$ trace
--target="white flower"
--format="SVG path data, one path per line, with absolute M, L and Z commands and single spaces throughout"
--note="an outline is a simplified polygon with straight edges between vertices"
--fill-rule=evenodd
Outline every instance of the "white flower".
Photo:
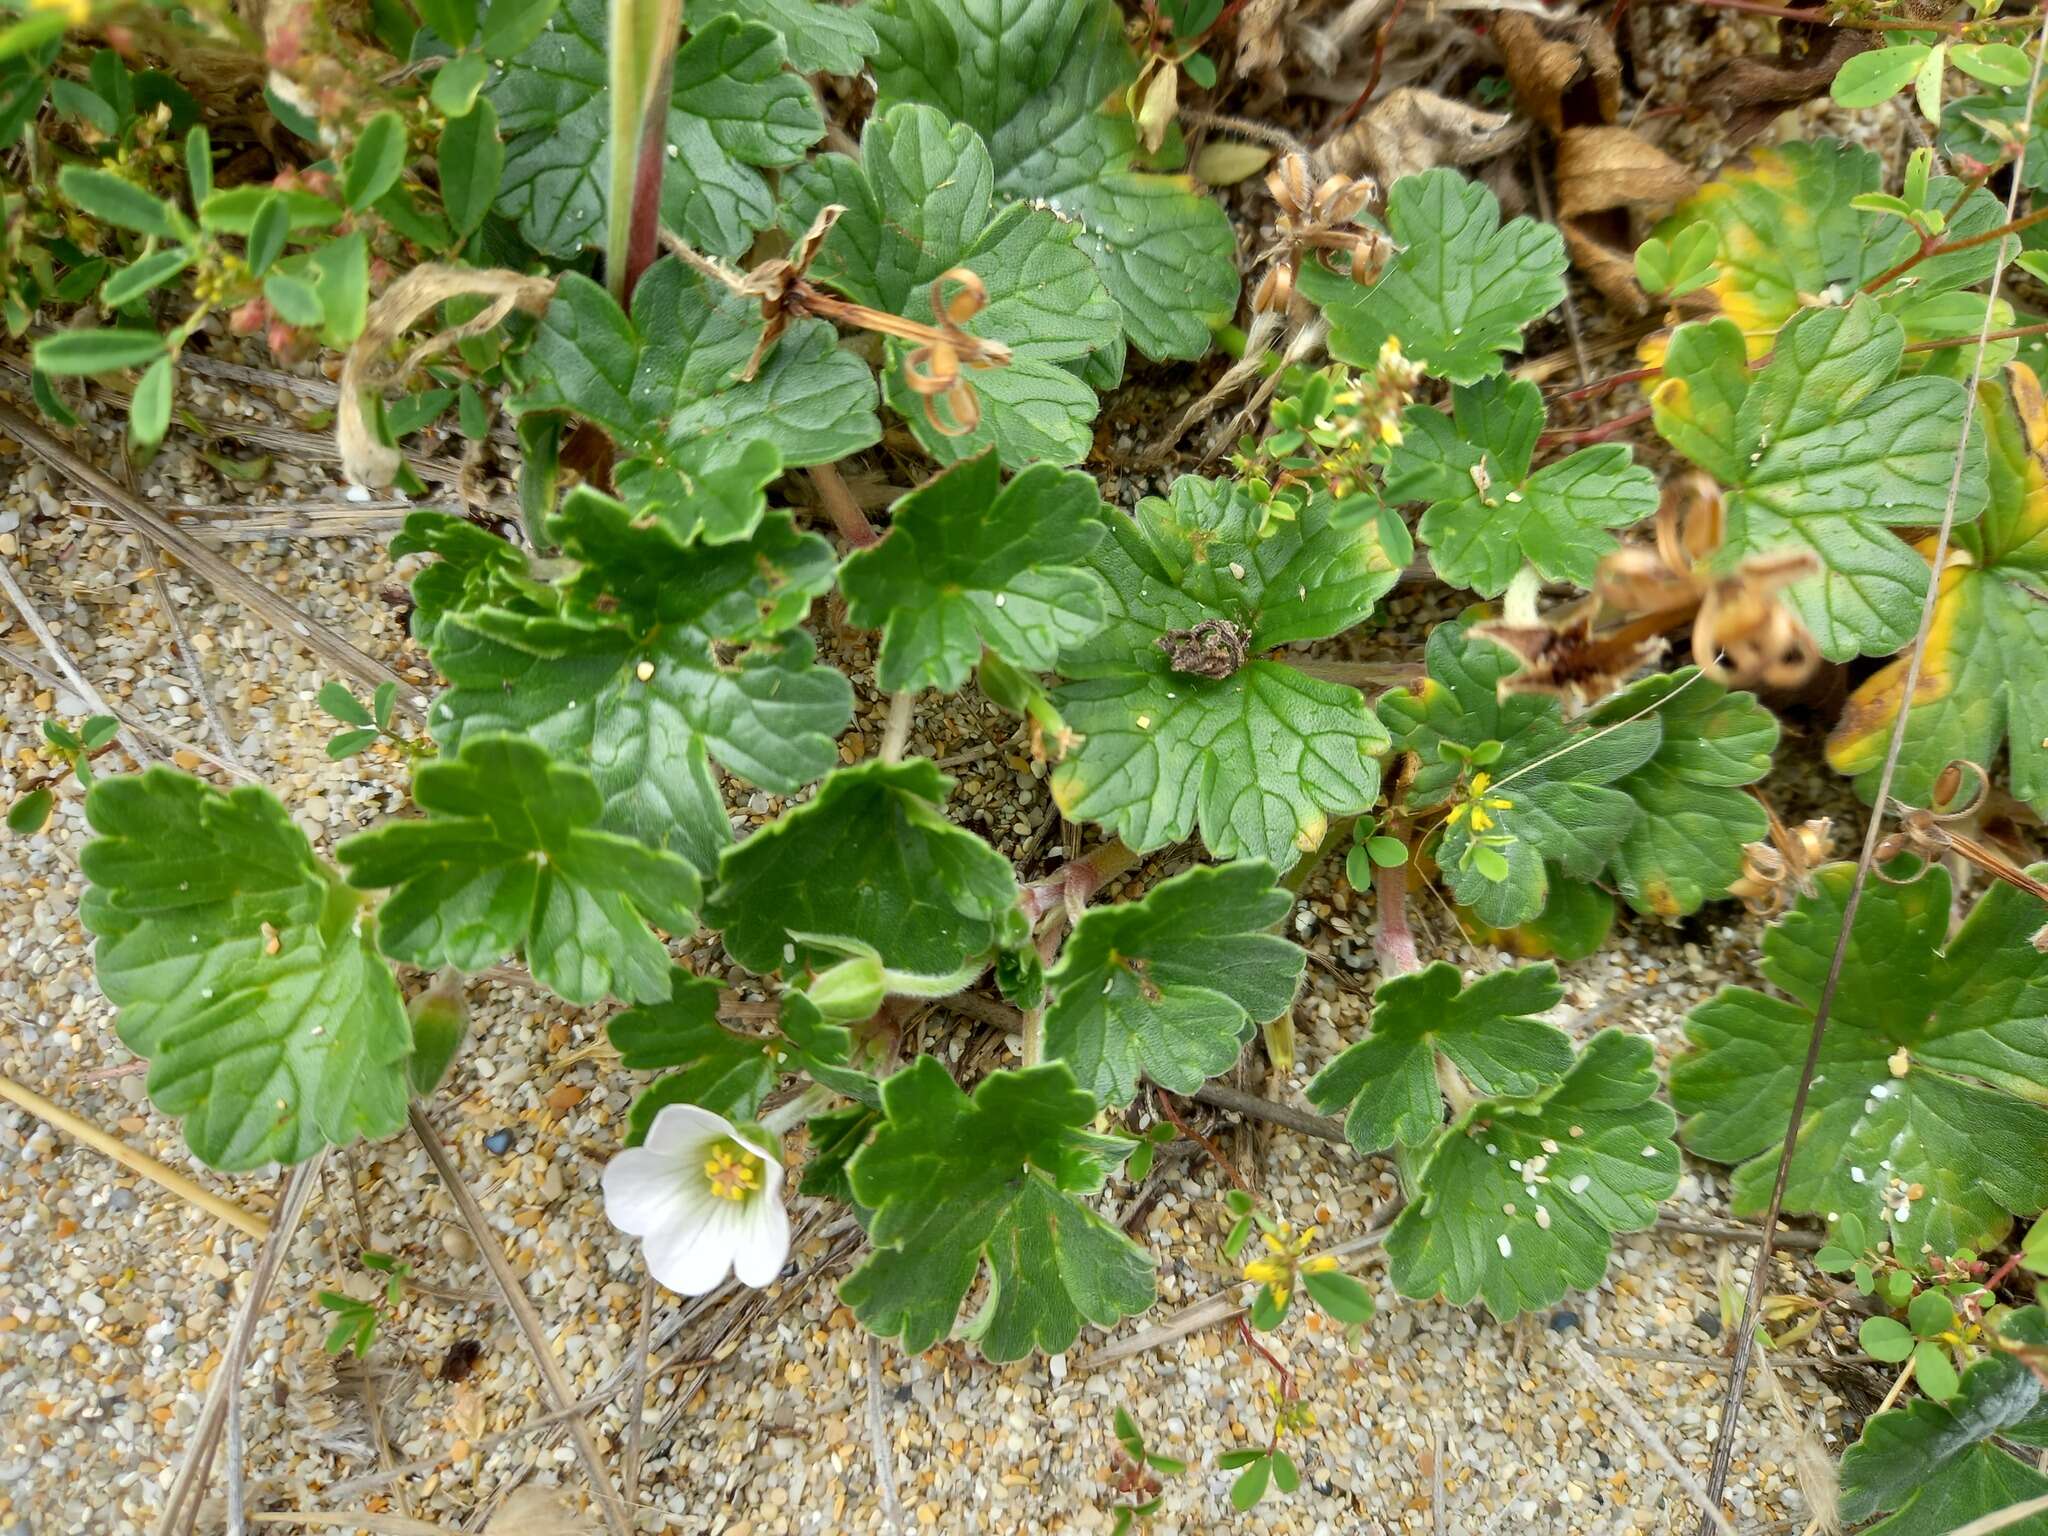
M 789 1252 L 789 1223 L 781 1198 L 782 1169 L 778 1154 L 743 1137 L 728 1120 L 700 1107 L 675 1103 L 658 1112 L 642 1145 L 619 1152 L 604 1169 L 602 1184 L 607 1216 L 616 1228 L 642 1239 L 649 1272 L 665 1287 L 690 1297 L 710 1292 L 731 1270 L 744 1285 L 764 1288 L 777 1277 Z

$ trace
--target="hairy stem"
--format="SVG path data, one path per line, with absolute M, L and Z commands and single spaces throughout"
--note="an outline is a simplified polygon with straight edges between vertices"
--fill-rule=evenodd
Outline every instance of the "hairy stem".
M 1284 656 L 1278 659 L 1304 676 L 1363 689 L 1383 689 L 1411 684 L 1423 677 L 1425 669 L 1421 664 L 1353 661 L 1327 658 Z
M 911 690 L 903 690 L 892 695 L 880 756 L 884 762 L 893 764 L 901 761 L 906 751 L 917 694 Z
M 667 147 L 667 106 L 682 18 L 682 0 L 611 0 L 609 26 L 610 168 L 605 267 L 607 286 L 614 300 L 625 309 L 640 275 L 653 263 L 659 248 L 660 200 Z
M 1503 595 L 1503 618 L 1510 625 L 1531 626 L 1539 623 L 1538 602 L 1541 590 L 1541 577 L 1533 565 L 1525 564 L 1516 571 Z
M 1377 914 L 1375 951 L 1382 978 L 1409 973 L 1419 969 L 1420 964 L 1407 912 L 1409 866 L 1405 861 L 1397 866 L 1376 866 L 1374 880 Z
M 843 477 L 834 464 L 822 464 L 811 467 L 808 472 L 825 510 L 842 539 L 853 549 L 868 548 L 879 542 L 880 536 L 853 496 Z
M 2048 220 L 2048 207 L 2042 207 L 1989 231 L 1960 239 L 1923 245 L 1922 249 L 1865 283 L 1860 291 L 1875 294 L 1896 278 L 1928 259 L 1979 247 L 1998 241 Z M 1966 343 L 1970 338 L 1961 338 Z

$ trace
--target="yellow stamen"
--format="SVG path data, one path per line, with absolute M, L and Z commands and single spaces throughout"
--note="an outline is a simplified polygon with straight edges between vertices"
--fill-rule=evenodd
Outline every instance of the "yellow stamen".
M 760 1188 L 761 1160 L 728 1139 L 715 1144 L 703 1168 L 713 1197 L 739 1202 Z

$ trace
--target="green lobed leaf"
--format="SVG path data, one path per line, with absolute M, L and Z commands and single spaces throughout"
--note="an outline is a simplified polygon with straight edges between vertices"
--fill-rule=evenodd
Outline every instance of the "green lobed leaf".
M 1930 376 L 1896 378 L 1905 329 L 1866 297 L 1844 307 L 1804 310 L 1783 329 L 1770 363 L 1753 376 L 1747 371 L 1741 331 L 1727 318 L 1681 326 L 1673 336 L 1662 381 L 1651 394 L 1656 429 L 1674 446 L 1728 489 L 1722 562 L 1785 549 L 1811 550 L 1821 572 L 1788 588 L 1786 597 L 1830 660 L 1886 654 L 1903 647 L 1915 633 L 1926 580 L 1925 562 L 1889 530 L 1941 522 L 1961 437 L 1965 401 L 1958 381 Z M 1955 509 L 1959 522 L 1977 518 L 1987 500 L 1984 439 L 1973 430 Z
M 1219 866 L 1196 866 L 1153 887 L 1139 901 L 1089 908 L 1080 918 L 1047 978 L 1052 994 L 1042 1022 L 1045 1054 L 1068 1062 L 1079 1082 L 1104 1105 L 1125 1106 L 1136 1096 L 1140 1075 L 1173 1093 L 1188 1094 L 1233 1064 L 1256 1025 L 1286 1013 L 1300 982 L 1306 960 L 1301 949 L 1271 931 L 1291 910 L 1292 898 L 1270 864 L 1249 861 Z
M 1609 1029 L 1589 1040 L 1563 1078 L 1532 1097 L 1482 1099 L 1440 1134 L 1415 1173 L 1416 1194 L 1397 1218 L 1386 1243 L 1394 1287 L 1417 1300 L 1439 1295 L 1458 1306 L 1479 1298 L 1499 1321 L 1554 1305 L 1571 1289 L 1592 1290 L 1605 1274 L 1614 1234 L 1648 1227 L 1677 1186 L 1680 1168 L 1672 1111 L 1654 1098 L 1658 1085 L 1651 1041 Z
M 1522 350 L 1522 330 L 1564 300 L 1567 257 L 1557 228 L 1523 216 L 1501 224 L 1499 202 L 1488 188 L 1450 168 L 1438 168 L 1397 180 L 1388 196 L 1387 227 L 1396 248 L 1379 280 L 1368 288 L 1315 260 L 1303 264 L 1299 290 L 1321 308 L 1330 325 L 1330 355 L 1355 366 L 1372 367 L 1390 337 L 1430 374 L 1467 386 L 1502 370 L 1501 352 Z
M 1119 314 L 1071 223 L 1013 200 L 998 206 L 990 152 L 973 130 L 921 105 L 900 105 L 870 119 L 863 130 L 859 162 L 837 154 L 821 156 L 787 178 L 781 218 L 786 232 L 801 238 L 823 206 L 846 208 L 812 263 L 811 276 L 858 302 L 927 325 L 935 323 L 930 286 L 947 270 L 966 266 L 986 289 L 987 305 L 963 324 L 967 332 L 1008 346 L 1010 363 L 966 375 L 981 405 L 980 423 L 970 432 L 948 435 L 932 423 L 922 400 L 901 381 L 909 343 L 891 340 L 884 372 L 890 402 L 933 456 L 945 463 L 973 456 L 991 445 L 1013 469 L 1040 459 L 1064 464 L 1080 459 L 1090 447 L 1097 400 L 1069 365 L 1116 344 Z
M 844 76 L 858 75 L 877 46 L 875 32 L 859 9 L 822 0 L 694 0 L 689 12 L 693 23 L 728 13 L 741 21 L 758 23 L 775 29 L 782 37 L 793 67 L 801 74 L 827 73 Z
M 680 542 L 700 537 L 715 543 L 749 537 L 765 509 L 764 487 L 782 468 L 830 463 L 879 440 L 872 373 L 857 358 L 838 349 L 831 326 L 804 318 L 791 323 L 749 380 L 739 379 L 763 331 L 759 307 L 666 258 L 649 268 L 635 289 L 630 321 L 600 285 L 576 273 L 565 273 L 524 359 L 524 391 L 513 401 L 514 414 L 566 410 L 606 427 L 617 446 L 616 489 L 636 511 L 651 510 Z
M 162 1112 L 183 1118 L 186 1141 L 200 1161 L 228 1171 L 300 1161 L 325 1144 L 391 1135 L 404 1126 L 411 1033 L 396 985 L 376 950 L 359 899 L 316 854 L 274 795 L 253 785 L 225 793 L 165 767 L 96 782 L 85 803 L 95 836 L 80 856 L 90 886 L 80 912 L 84 926 L 97 937 L 95 971 L 100 988 L 119 1010 L 115 1026 L 124 1044 L 151 1061 L 147 1087 Z
M 2048 450 L 2048 410 L 2032 370 L 2015 363 L 2008 370 L 2012 394 L 1994 384 L 1983 386 L 1979 412 L 1989 443 L 1989 504 L 1978 524 L 1957 529 L 1951 562 L 1943 571 L 1891 793 L 1906 804 L 1926 806 L 1947 763 L 1961 759 L 1989 767 L 2005 745 L 2011 793 L 2048 815 L 2048 605 L 2040 596 L 2048 581 L 2048 478 L 2041 455 Z M 1858 793 L 1872 798 L 1903 697 L 1907 662 L 1902 657 L 1870 676 L 1852 694 L 1827 744 L 1828 761 L 1839 771 L 1856 775 Z
M 1150 358 L 1198 357 L 1209 348 L 1211 328 L 1228 320 L 1238 293 L 1233 234 L 1225 211 L 1184 178 L 1137 171 L 1138 135 L 1122 101 L 1139 68 L 1115 0 L 873 0 L 862 12 L 878 36 L 872 63 L 881 112 L 900 102 L 918 102 L 977 132 L 992 157 L 995 195 L 1007 202 L 1036 201 L 1076 230 L 1077 244 L 1090 256 L 1121 313 L 1124 336 Z
M 1858 1220 L 1869 1233 L 1887 1232 L 1895 1253 L 1911 1263 L 1925 1252 L 1987 1251 L 2005 1236 L 2014 1214 L 2031 1215 L 2048 1205 L 2048 1111 L 2040 1085 L 2048 1080 L 2048 960 L 2029 941 L 2041 922 L 2037 904 L 2012 887 L 1993 885 L 1950 938 L 1951 886 L 1939 864 L 1908 886 L 1871 881 L 1864 892 L 1788 1177 L 1784 1210 Z M 1763 974 L 1788 997 L 1729 986 L 1687 1017 L 1688 1051 L 1672 1064 L 1671 1087 L 1690 1150 L 1714 1161 L 1738 1164 L 1733 1181 L 1735 1214 L 1758 1213 L 1766 1203 L 1811 1033 L 1811 1019 L 1843 916 L 1854 868 L 1834 863 L 1816 873 L 1815 889 L 1764 934 Z
M 1370 1037 L 1353 1044 L 1324 1067 L 1307 1088 L 1309 1100 L 1325 1112 L 1344 1112 L 1346 1137 L 1359 1152 L 1370 1155 L 1394 1146 L 1421 1147 L 1442 1128 L 1445 1113 L 1436 1069 L 1439 1052 L 1483 1095 L 1530 1095 L 1562 1077 L 1574 1061 L 1570 1039 L 1534 1016 L 1552 1009 L 1563 996 L 1555 967 L 1546 963 L 1496 971 L 1465 985 L 1456 966 L 1438 961 L 1417 972 L 1388 978 L 1375 990 Z
M 443 749 L 456 752 L 473 733 L 513 732 L 588 770 L 603 800 L 602 828 L 680 855 L 708 875 L 732 837 L 713 764 L 752 784 L 786 795 L 823 774 L 839 760 L 832 741 L 851 719 L 852 688 L 838 671 L 816 663 L 813 641 L 796 626 L 833 577 L 830 548 L 820 536 L 797 533 L 785 512 L 772 515 L 743 543 L 678 547 L 661 525 L 640 523 L 618 502 L 579 486 L 547 526 L 577 567 L 546 588 L 526 580 L 471 536 L 449 529 L 443 560 L 415 580 L 424 613 L 436 611 L 426 643 L 449 688 L 434 702 L 429 723 Z
M 668 972 L 669 995 L 617 1013 L 606 1025 L 607 1038 L 619 1054 L 621 1065 L 632 1070 L 657 1070 L 662 1074 L 638 1094 L 629 1113 L 627 1145 L 639 1145 L 660 1109 L 672 1103 L 693 1104 L 733 1120 L 752 1120 L 762 1099 L 777 1080 L 772 1042 L 753 1034 L 726 1028 L 718 1020 L 718 1007 L 724 988 L 677 965 Z
M 806 82 L 787 70 L 782 40 L 776 30 L 717 15 L 692 33 L 677 51 L 666 128 L 670 150 L 660 196 L 661 223 L 702 253 L 729 258 L 743 256 L 755 233 L 774 222 L 775 201 L 762 170 L 793 166 L 823 134 L 824 122 Z M 498 113 L 506 143 L 506 164 L 497 210 L 518 221 L 525 240 L 545 254 L 566 258 L 604 234 L 609 110 L 605 0 L 564 0 L 549 26 L 502 69 L 484 93 Z
M 851 554 L 841 567 L 840 584 L 852 624 L 883 630 L 876 681 L 887 692 L 934 687 L 950 693 L 963 687 L 986 647 L 1017 667 L 1038 673 L 1052 670 L 1062 647 L 1087 640 L 1104 622 L 1100 579 L 1080 564 L 1105 535 L 1093 477 L 1039 463 L 1003 485 L 994 450 L 953 466 L 893 504 L 890 531 L 878 545 Z
M 358 888 L 391 890 L 380 909 L 379 945 L 390 956 L 428 969 L 446 965 L 473 972 L 519 951 L 540 983 L 570 1002 L 589 1003 L 611 994 L 632 1001 L 658 1001 L 670 996 L 669 957 L 647 922 L 684 935 L 694 930 L 700 886 L 695 869 L 675 854 L 599 829 L 603 804 L 591 775 L 559 761 L 528 738 L 477 732 L 465 738 L 458 753 L 441 755 L 415 769 L 413 795 L 425 818 L 392 821 L 344 840 L 335 851 Z
M 1742 789 L 1768 775 L 1779 738 L 1778 720 L 1747 692 L 1733 693 L 1689 667 L 1640 680 L 1591 712 L 1587 722 L 1596 727 L 1622 720 L 1654 705 L 1662 730 L 1655 755 L 1614 784 L 1635 802 L 1641 813 L 1613 855 L 1608 870 L 1620 892 L 1636 911 L 1668 918 L 1688 914 L 1722 895 L 1742 873 L 1742 845 L 1767 837 L 1769 819 L 1760 802 Z
M 996 947 L 1019 896 L 1009 862 L 975 834 L 946 820 L 941 808 L 954 783 L 925 758 L 893 764 L 874 759 L 829 774 L 815 796 L 726 851 L 704 916 L 707 925 L 721 930 L 727 950 L 738 963 L 759 974 L 832 964 L 842 953 L 816 943 L 820 937 L 872 947 L 890 970 L 941 976 Z
M 1479 865 L 1470 814 L 1447 823 L 1435 855 L 1456 899 L 1493 928 L 1510 928 L 1535 918 L 1549 902 L 1552 867 L 1574 881 L 1596 878 L 1643 815 L 1633 798 L 1616 783 L 1651 760 L 1662 734 L 1656 714 L 1609 731 L 1566 727 L 1558 699 L 1530 691 L 1499 696 L 1498 683 L 1519 665 L 1510 653 L 1451 623 L 1432 632 L 1425 653 L 1427 675 L 1417 690 L 1392 689 L 1378 707 L 1396 750 L 1415 754 L 1419 764 L 1402 797 L 1409 811 L 1429 810 L 1463 798 L 1472 780 L 1458 760 L 1445 760 L 1444 744 L 1471 750 L 1489 741 L 1502 743 L 1501 755 L 1488 767 L 1487 814 L 1496 824 L 1487 835 L 1513 839 L 1498 851 L 1507 863 L 1506 878 L 1490 879 Z
M 1545 417 L 1540 391 L 1533 383 L 1494 376 L 1454 389 L 1451 417 L 1428 405 L 1411 406 L 1404 415 L 1404 435 L 1387 468 L 1384 494 L 1390 503 L 1430 502 L 1416 529 L 1440 578 L 1490 597 L 1499 595 L 1526 561 L 1545 578 L 1590 587 L 1599 559 L 1617 547 L 1608 529 L 1636 523 L 1656 511 L 1658 488 L 1650 470 L 1634 463 L 1626 445 L 1600 443 L 1531 471 L 1532 458 Z
M 1365 811 L 1377 797 L 1385 735 L 1357 690 L 1309 677 L 1280 661 L 1253 658 L 1224 679 L 1175 672 L 1159 642 L 1204 622 L 1224 620 L 1245 636 L 1250 655 L 1293 642 L 1330 636 L 1364 620 L 1399 576 L 1380 544 L 1372 505 L 1336 507 L 1325 495 L 1311 499 L 1296 519 L 1262 528 L 1263 510 L 1238 485 L 1183 476 L 1165 498 L 1145 498 L 1132 516 L 1105 514 L 1112 534 L 1089 558 L 1106 589 L 1107 624 L 1094 638 L 1062 652 L 1053 702 L 1080 737 L 1051 775 L 1052 794 L 1065 816 L 1100 822 L 1140 852 L 1184 839 L 1196 830 L 1219 858 L 1260 858 L 1283 866 L 1320 843 L 1330 817 Z
M 2048 1495 L 2048 1477 L 1993 1443 L 1995 1437 L 2037 1447 L 2048 1444 L 2048 1412 L 2040 1382 L 2023 1362 L 2009 1355 L 1991 1354 L 1968 1366 L 1947 1403 L 1921 1398 L 1869 1419 L 1840 1463 L 1843 1520 L 1860 1523 L 1883 1513 L 1890 1517 L 1865 1528 L 1875 1536 L 1942 1536 L 2013 1504 Z M 2034 1516 L 2004 1529 L 2032 1536 L 2048 1531 L 2048 1516 Z M 2018 1315 L 2038 1324 L 2038 1308 Z
M 868 1231 L 874 1252 L 841 1286 L 840 1295 L 864 1326 L 918 1354 L 953 1333 L 961 1306 L 986 1266 L 987 1300 L 959 1329 L 996 1362 L 1067 1350 L 1085 1322 L 1105 1327 L 1148 1307 L 1154 1298 L 1153 1260 L 1077 1197 L 1095 1191 L 1130 1148 L 1129 1140 L 1088 1131 L 1097 1107 L 1064 1064 L 993 1072 L 966 1096 L 936 1058 L 925 1055 L 881 1085 L 884 1119 L 848 1166 L 851 1193 L 874 1212 Z
M 1832 139 L 1763 147 L 1750 152 L 1747 166 L 1726 173 L 1680 204 L 1655 233 L 1669 239 L 1696 222 L 1705 221 L 1719 233 L 1719 274 L 1705 289 L 1740 330 L 1752 360 L 1771 350 L 1781 329 L 1803 308 L 1819 303 L 1836 304 L 1917 251 L 1919 232 L 1899 219 L 1862 211 L 1854 200 L 1883 188 L 1883 161 L 1869 150 Z M 1914 318 L 1927 300 L 1974 286 L 1990 275 L 1997 247 L 1991 243 L 1921 261 L 1879 301 L 1906 324 L 1908 341 L 1934 339 Z M 2003 222 L 2002 204 L 1981 187 L 1964 197 L 1964 184 L 1950 177 L 1932 177 L 1928 183 L 1928 205 L 1945 211 L 1961 202 L 1944 238 L 1965 238 L 1987 232 Z M 1973 336 L 1982 324 L 1983 300 L 1974 295 L 1976 319 L 1966 327 Z M 1659 347 L 1645 343 L 1645 362 L 1661 361 Z

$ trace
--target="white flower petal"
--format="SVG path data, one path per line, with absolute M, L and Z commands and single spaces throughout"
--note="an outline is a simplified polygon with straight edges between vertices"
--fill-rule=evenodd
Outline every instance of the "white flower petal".
M 665 1106 L 656 1115 L 642 1144 L 651 1150 L 675 1153 L 733 1135 L 733 1126 L 724 1118 L 698 1106 L 678 1103 Z
M 779 1197 L 771 1191 L 750 1199 L 736 1227 L 734 1261 L 734 1274 L 743 1284 L 756 1288 L 766 1287 L 777 1278 L 787 1258 L 790 1244 L 790 1227 L 786 1211 Z
M 689 1165 L 676 1155 L 642 1146 L 619 1151 L 604 1168 L 601 1181 L 606 1214 L 614 1226 L 639 1237 L 683 1222 L 693 1194 Z
M 706 1294 L 722 1281 L 730 1269 L 736 1241 L 738 1208 L 734 1202 L 713 1198 L 700 1206 L 689 1223 L 661 1228 L 644 1239 L 644 1253 L 649 1272 L 666 1288 L 690 1297 Z

